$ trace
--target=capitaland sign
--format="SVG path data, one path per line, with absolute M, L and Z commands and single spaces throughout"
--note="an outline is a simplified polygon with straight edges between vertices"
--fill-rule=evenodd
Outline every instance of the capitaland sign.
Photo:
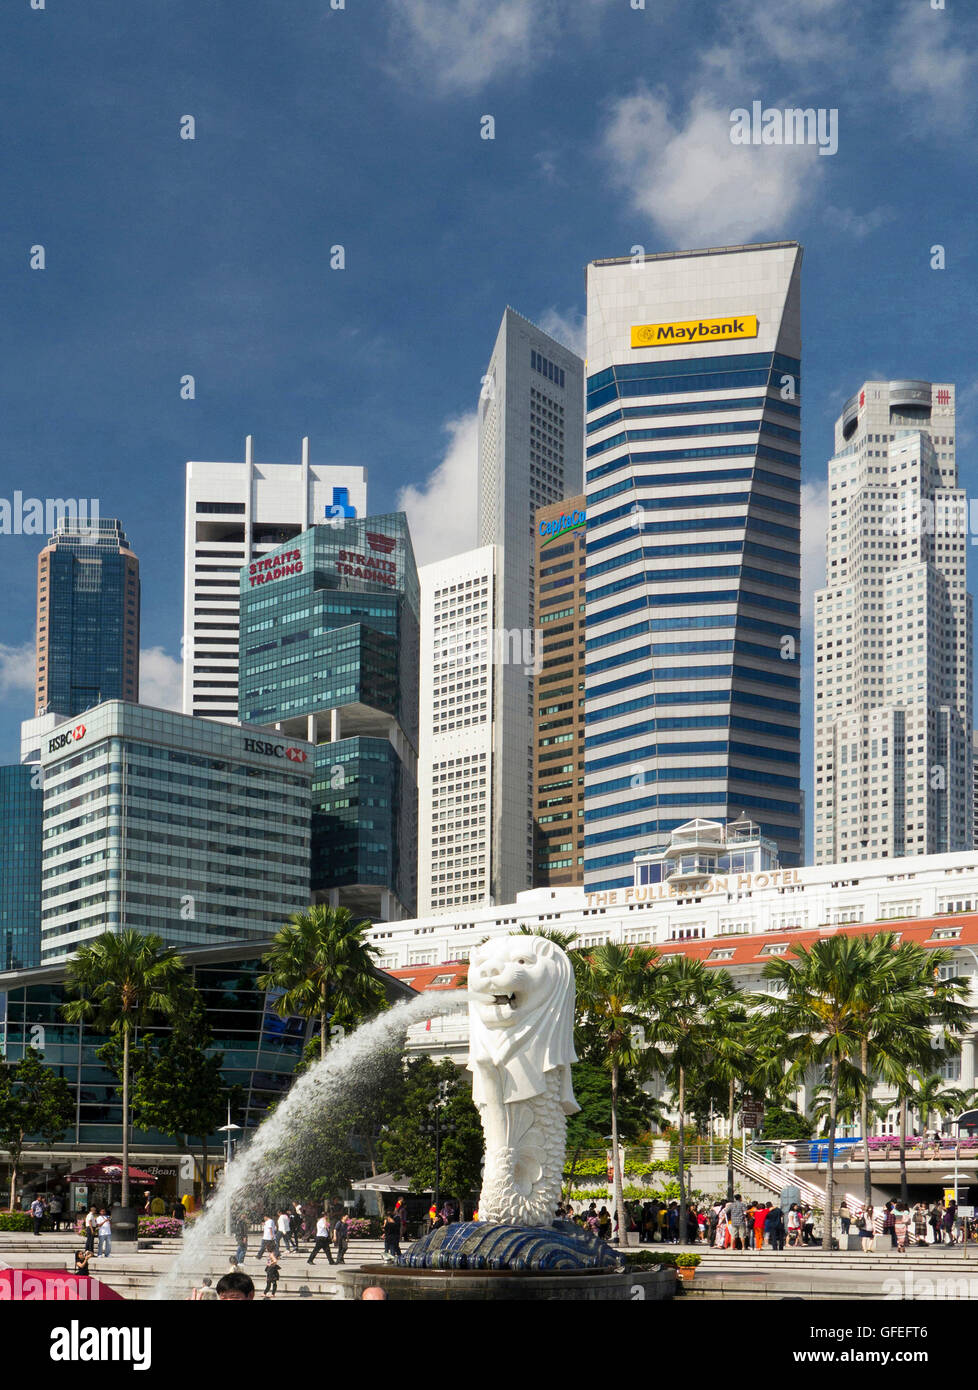
M 245 738 L 244 743 L 244 751 L 279 758 L 283 758 L 296 763 L 303 763 L 307 761 L 308 754 L 303 750 L 297 747 L 275 742 L 259 740 L 254 738 Z
M 800 884 L 800 874 L 796 868 L 755 873 L 716 875 L 691 888 L 688 883 L 681 887 L 668 883 L 642 885 L 586 895 L 588 908 L 609 907 L 680 898 L 700 897 L 716 894 L 735 892 L 740 893 Z
M 87 731 L 82 723 L 65 732 L 54 736 L 48 742 L 48 752 L 52 753 L 79 741 L 84 737 Z
M 758 335 L 758 320 L 756 315 L 744 315 L 726 318 L 659 323 L 631 326 L 631 348 L 666 347 L 694 343 L 753 338 Z
M 251 588 L 303 572 L 303 567 L 300 550 L 290 550 L 272 557 L 267 557 L 249 564 L 249 583 Z
M 563 514 L 558 518 L 547 521 L 539 521 L 539 534 L 542 539 L 541 546 L 546 545 L 567 533 L 578 529 L 586 525 L 586 511 L 576 509 L 569 514 Z

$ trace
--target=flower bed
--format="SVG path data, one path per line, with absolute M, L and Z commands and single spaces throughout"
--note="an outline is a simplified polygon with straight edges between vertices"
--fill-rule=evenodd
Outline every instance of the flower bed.
M 33 1219 L 29 1212 L 0 1212 L 0 1231 L 25 1232 L 29 1233 L 33 1231 Z M 53 1229 L 50 1217 L 45 1217 L 42 1223 L 42 1231 L 49 1231 Z
M 138 1236 L 146 1238 L 181 1238 L 184 1231 L 184 1224 L 176 1219 L 163 1216 L 138 1217 Z
M 350 1239 L 378 1238 L 382 1234 L 380 1221 L 376 1218 L 349 1218 L 348 1223 L 348 1233 Z

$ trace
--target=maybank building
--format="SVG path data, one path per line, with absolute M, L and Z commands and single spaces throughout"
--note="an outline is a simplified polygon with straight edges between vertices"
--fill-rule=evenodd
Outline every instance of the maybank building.
M 591 892 L 630 886 L 635 854 L 665 848 L 675 827 L 699 817 L 721 822 L 748 816 L 777 847 L 782 867 L 801 863 L 800 731 L 800 246 L 792 241 L 592 262 L 587 269 L 588 379 L 585 470 L 587 505 L 585 726 L 585 888 Z

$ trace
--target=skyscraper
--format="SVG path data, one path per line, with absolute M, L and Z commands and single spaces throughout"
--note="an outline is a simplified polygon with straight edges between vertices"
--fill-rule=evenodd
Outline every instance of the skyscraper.
M 957 483 L 954 386 L 915 380 L 866 382 L 848 401 L 835 425 L 835 452 L 829 462 L 829 516 L 826 553 L 826 587 L 815 593 L 815 688 L 814 851 L 816 864 L 963 850 L 972 846 L 972 602 L 966 588 L 967 500 Z
M 587 527 L 586 806 L 585 886 L 597 892 L 632 884 L 634 854 L 666 847 L 672 829 L 698 817 L 722 822 L 748 816 L 777 847 L 783 867 L 798 865 L 800 852 L 799 628 L 800 624 L 800 247 L 794 241 L 598 261 L 588 267 Z
M 236 726 L 120 701 L 109 701 L 54 729 L 43 743 L 43 907 L 41 917 L 41 965 L 63 960 L 85 942 L 127 929 L 159 935 L 167 945 L 185 946 L 268 939 L 290 914 L 309 907 L 309 875 L 311 749 L 304 741 L 269 738 L 263 729 Z
M 497 594 L 497 549 L 487 546 L 421 567 L 421 673 L 420 690 L 418 915 L 497 901 L 498 883 L 493 856 L 493 815 L 494 641 Z
M 532 631 L 535 593 L 533 566 L 536 509 L 580 490 L 583 451 L 583 364 L 580 358 L 509 307 L 504 314 L 484 379 L 479 405 L 478 545 L 499 547 L 497 627 L 508 635 L 497 644 L 503 649 L 523 652 L 528 643 L 521 635 Z M 498 901 L 509 901 L 532 882 L 532 775 L 533 711 L 532 672 L 523 660 L 496 662 L 495 728 L 493 738 L 493 849 Z
M 40 962 L 41 910 L 42 794 L 38 767 L 23 764 L 0 767 L 0 822 L 3 832 L 0 838 L 0 971 L 38 966 Z
M 140 565 L 117 519 L 92 519 L 88 524 L 65 518 L 39 555 L 36 639 L 37 661 L 35 715 L 52 711 L 69 718 L 106 699 L 139 700 Z
M 534 680 L 534 886 L 554 886 L 584 883 L 584 768 L 586 517 L 584 494 L 538 509 L 535 541 L 537 662 L 538 672 Z
M 240 711 L 242 720 L 267 725 L 313 745 L 311 887 L 315 900 L 344 906 L 375 921 L 413 914 L 417 899 L 417 771 L 419 663 L 419 585 L 407 521 L 403 512 L 310 527 L 273 555 L 254 561 L 241 571 Z
M 301 531 L 315 523 L 366 515 L 366 470 L 361 467 L 310 464 L 308 439 L 303 439 L 301 463 L 292 465 L 255 463 L 251 436 L 246 439 L 244 463 L 187 462 L 186 473 L 183 712 L 234 722 L 238 715 L 239 586 L 242 566 L 271 553 Z

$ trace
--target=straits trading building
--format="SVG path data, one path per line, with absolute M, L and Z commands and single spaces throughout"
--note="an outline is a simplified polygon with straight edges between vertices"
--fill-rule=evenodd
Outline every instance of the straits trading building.
M 725 822 L 746 814 L 775 845 L 785 869 L 801 863 L 800 720 L 800 246 L 792 241 L 766 244 L 598 261 L 588 266 L 588 379 L 585 468 L 587 503 L 585 851 L 584 883 L 591 892 L 629 886 L 635 853 L 664 848 L 673 829 L 697 816 Z

